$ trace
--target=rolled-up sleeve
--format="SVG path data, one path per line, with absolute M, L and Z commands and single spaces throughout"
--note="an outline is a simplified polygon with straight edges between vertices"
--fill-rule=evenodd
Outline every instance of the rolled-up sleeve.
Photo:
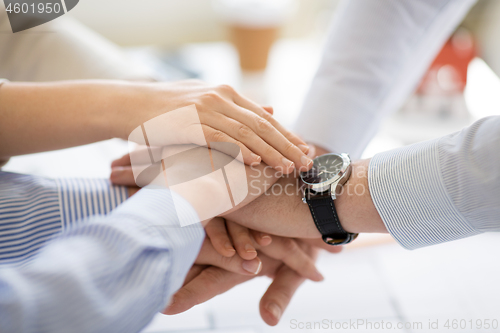
M 436 139 L 400 148 L 375 155 L 370 162 L 369 175 L 369 188 L 374 204 L 389 232 L 404 248 L 413 249 L 463 238 L 489 231 L 500 231 L 500 116 L 483 118 L 459 132 Z

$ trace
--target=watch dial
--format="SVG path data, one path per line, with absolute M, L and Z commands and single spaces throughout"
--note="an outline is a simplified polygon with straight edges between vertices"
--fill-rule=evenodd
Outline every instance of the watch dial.
M 343 164 L 343 160 L 341 156 L 333 154 L 329 154 L 327 155 L 323 155 L 314 159 L 313 167 L 309 171 L 301 173 L 302 180 L 306 183 L 313 184 L 317 184 L 325 182 L 333 178 L 341 171 Z

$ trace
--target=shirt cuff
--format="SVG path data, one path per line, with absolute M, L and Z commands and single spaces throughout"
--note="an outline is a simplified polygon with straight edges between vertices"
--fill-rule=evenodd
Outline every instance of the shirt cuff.
M 438 146 L 439 138 L 385 152 L 374 156 L 370 161 L 368 182 L 370 193 L 375 206 L 390 234 L 405 248 L 410 250 L 472 236 L 481 233 L 470 225 L 455 207 L 445 188 L 440 168 Z
M 105 179 L 80 179 L 62 178 L 56 180 L 61 210 L 61 222 L 63 230 L 92 216 L 99 215 L 107 215 L 128 198 L 127 188 L 123 186 L 115 186 Z
M 179 195 L 167 189 L 153 189 L 143 188 L 123 205 L 117 208 L 112 214 L 114 217 L 121 216 L 128 219 L 133 219 L 139 222 L 142 226 L 143 231 L 151 233 L 150 239 L 158 239 L 158 234 L 171 251 L 172 265 L 172 269 L 169 270 L 169 276 L 165 278 L 170 283 L 172 294 L 181 287 L 188 272 L 192 266 L 200 250 L 205 234 L 204 229 L 196 212 L 192 206 L 183 198 Z M 188 222 L 189 225 L 181 227 L 180 220 Z

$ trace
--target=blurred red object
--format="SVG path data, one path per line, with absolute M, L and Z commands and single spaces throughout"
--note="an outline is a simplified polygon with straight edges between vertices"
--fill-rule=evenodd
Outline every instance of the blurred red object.
M 419 95 L 446 95 L 464 91 L 467 81 L 467 69 L 470 62 L 477 54 L 474 40 L 472 34 L 467 29 L 458 29 L 445 44 L 440 52 L 437 56 L 424 76 L 416 92 Z

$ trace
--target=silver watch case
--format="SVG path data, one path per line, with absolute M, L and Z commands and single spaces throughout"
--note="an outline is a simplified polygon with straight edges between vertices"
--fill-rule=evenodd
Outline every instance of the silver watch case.
M 336 199 L 336 190 L 339 185 L 342 186 L 349 179 L 352 170 L 351 165 L 351 161 L 350 156 L 346 153 L 337 154 L 333 153 L 318 156 L 317 158 L 328 155 L 336 155 L 341 157 L 343 161 L 343 164 L 341 169 L 335 176 L 328 180 L 324 182 L 315 184 L 310 184 L 303 181 L 302 176 L 301 177 L 302 187 L 301 185 L 302 195 L 302 201 L 307 204 L 306 197 L 308 191 L 305 190 L 311 190 L 317 193 L 321 193 L 329 191 L 333 201 Z

